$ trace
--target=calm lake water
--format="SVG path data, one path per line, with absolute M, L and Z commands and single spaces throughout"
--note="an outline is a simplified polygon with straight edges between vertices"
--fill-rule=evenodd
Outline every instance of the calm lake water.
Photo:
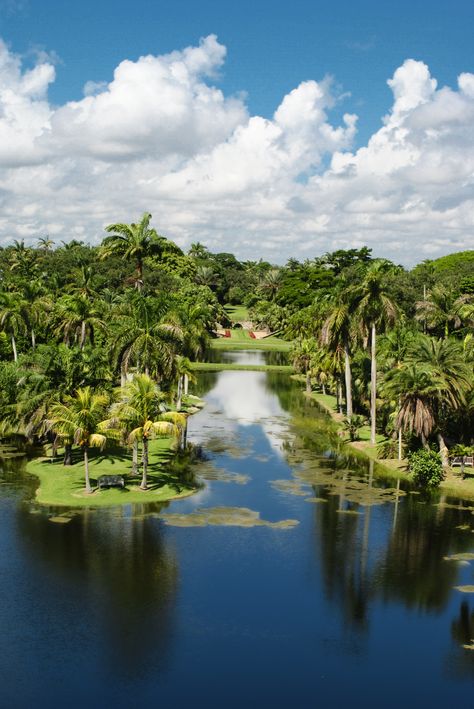
M 50 521 L 62 511 L 35 507 L 31 500 L 36 481 L 7 461 L 0 477 L 0 705 L 4 707 L 60 706 L 261 707 L 434 707 L 456 702 L 471 706 L 474 674 L 474 651 L 463 648 L 474 640 L 474 595 L 454 588 L 474 584 L 474 518 L 470 504 L 451 499 L 427 498 L 379 479 L 369 467 L 346 456 L 328 426 L 326 417 L 300 395 L 299 386 L 283 375 L 241 371 L 202 374 L 197 387 L 208 403 L 204 411 L 190 418 L 188 439 L 202 447 L 207 459 L 195 467 L 204 484 L 196 496 L 164 506 L 140 506 L 73 512 L 69 523 Z M 225 355 L 238 362 L 264 361 L 263 352 L 238 352 Z

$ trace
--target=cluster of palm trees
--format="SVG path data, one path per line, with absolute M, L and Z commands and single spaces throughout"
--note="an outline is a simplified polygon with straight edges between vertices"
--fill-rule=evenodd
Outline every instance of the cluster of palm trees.
M 197 286 L 188 279 L 165 273 L 167 287 L 150 285 L 147 281 L 163 254 L 181 254 L 180 250 L 150 227 L 151 214 L 146 213 L 138 224 L 113 224 L 106 228 L 109 233 L 99 248 L 93 248 L 86 263 L 75 257 L 86 248 L 78 244 L 51 251 L 52 241 L 44 239 L 36 250 L 18 243 L 1 253 L 0 324 L 0 416 L 3 435 L 15 435 L 38 441 L 48 440 L 54 447 L 65 445 L 65 464 L 71 462 L 71 447 L 76 444 L 83 451 L 86 471 L 86 489 L 90 490 L 88 467 L 88 448 L 104 445 L 106 439 L 115 437 L 133 448 L 134 466 L 136 470 L 138 442 L 142 445 L 143 480 L 141 487 L 146 488 L 149 437 L 159 434 L 174 434 L 183 426 L 182 401 L 192 374 L 190 359 L 197 359 L 206 348 L 209 334 L 220 314 L 220 306 L 209 289 Z M 55 274 L 42 269 L 52 254 L 62 270 L 62 281 L 55 287 Z M 126 271 L 129 263 L 135 270 L 133 277 L 125 276 L 119 287 L 112 287 L 117 263 Z M 72 264 L 70 271 L 63 264 Z
M 469 425 L 474 413 L 474 342 L 472 336 L 474 321 L 474 297 L 468 294 L 448 297 L 446 287 L 436 286 L 414 305 L 415 318 L 408 319 L 389 293 L 388 282 L 394 266 L 382 259 L 370 263 L 357 283 L 348 283 L 341 277 L 336 291 L 332 296 L 316 299 L 313 305 L 292 318 L 290 329 L 297 338 L 293 350 L 293 361 L 298 370 L 306 373 L 306 387 L 309 392 L 314 382 L 325 392 L 329 387 L 337 396 L 339 409 L 342 413 L 344 399 L 346 418 L 350 421 L 356 411 L 369 414 L 371 444 L 375 444 L 377 428 L 385 433 L 398 434 L 398 453 L 401 458 L 402 437 L 412 444 L 418 442 L 426 447 L 436 438 L 444 466 L 448 465 L 448 440 L 472 444 Z
M 85 480 L 85 489 L 88 494 L 92 492 L 89 471 L 89 449 L 95 447 L 103 449 L 108 439 L 119 440 L 122 444 L 133 446 L 133 463 L 132 474 L 138 474 L 138 447 L 141 442 L 142 449 L 142 472 L 141 489 L 146 490 L 148 486 L 149 440 L 156 436 L 175 436 L 178 440 L 187 418 L 183 413 L 167 410 L 164 404 L 164 395 L 155 382 L 146 374 L 136 374 L 131 381 L 117 391 L 112 393 L 95 391 L 89 386 L 77 389 L 73 395 L 66 396 L 63 401 L 57 401 L 50 408 L 45 424 L 55 437 L 55 445 L 59 442 L 70 447 L 73 443 L 80 447 L 84 458 Z

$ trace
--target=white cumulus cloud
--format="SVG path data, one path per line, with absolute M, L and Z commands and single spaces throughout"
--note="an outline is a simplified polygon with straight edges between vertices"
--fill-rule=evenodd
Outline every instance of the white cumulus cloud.
M 0 240 L 4 243 L 16 237 L 31 240 L 47 233 L 59 239 L 79 238 L 97 243 L 107 223 L 137 219 L 144 210 L 153 212 L 158 230 L 185 247 L 197 239 L 214 250 L 233 251 L 242 258 L 266 258 L 282 263 L 290 256 L 309 257 L 337 248 L 371 246 L 375 253 L 409 264 L 427 257 L 474 246 L 474 74 L 460 73 L 457 88 L 439 86 L 424 62 L 407 59 L 387 81 L 393 93 L 393 104 L 366 145 L 354 150 L 357 116 L 346 112 L 339 126 L 330 119 L 336 100 L 330 79 L 304 81 L 282 98 L 272 117 L 250 115 L 244 97 L 226 95 L 218 85 L 227 50 L 212 34 L 195 46 L 165 55 L 146 55 L 134 62 L 124 59 L 116 68 L 111 82 L 84 79 L 84 98 L 53 107 L 48 99 L 48 88 L 55 78 L 55 68 L 46 55 L 39 56 L 34 67 L 24 70 L 21 59 L 0 42 Z

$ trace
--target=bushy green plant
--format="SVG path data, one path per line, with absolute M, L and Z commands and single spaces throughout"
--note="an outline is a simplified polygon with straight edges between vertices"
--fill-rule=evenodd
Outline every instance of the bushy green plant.
M 443 472 L 440 454 L 432 450 L 421 449 L 408 454 L 409 466 L 409 470 L 413 475 L 413 480 L 418 486 L 428 488 L 437 488 L 443 479 Z
M 397 438 L 391 437 L 381 442 L 377 447 L 377 457 L 383 459 L 394 459 L 398 457 L 398 448 L 399 446 Z
M 350 441 L 354 441 L 358 440 L 358 433 L 359 429 L 365 425 L 365 421 L 364 417 L 356 414 L 354 414 L 349 417 L 346 417 L 343 422 L 343 426 L 344 430 L 349 434 Z

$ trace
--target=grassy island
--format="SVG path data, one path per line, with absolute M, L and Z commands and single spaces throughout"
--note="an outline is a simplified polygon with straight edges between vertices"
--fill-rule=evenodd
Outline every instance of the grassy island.
M 91 453 L 89 464 L 93 491 L 91 495 L 84 491 L 84 463 L 79 455 L 74 456 L 72 465 L 64 467 L 62 457 L 57 457 L 53 463 L 50 457 L 37 458 L 28 462 L 26 470 L 40 479 L 40 483 L 36 492 L 36 501 L 43 505 L 73 507 L 102 507 L 138 503 L 162 502 L 190 495 L 196 490 L 195 486 L 181 480 L 179 474 L 173 470 L 172 460 L 176 450 L 176 443 L 173 437 L 150 440 L 149 456 L 148 490 L 140 490 L 140 476 L 132 476 L 132 459 L 128 450 L 117 447 L 107 451 L 107 455 L 97 450 Z M 101 475 L 122 475 L 125 480 L 125 488 L 97 489 L 97 478 Z

